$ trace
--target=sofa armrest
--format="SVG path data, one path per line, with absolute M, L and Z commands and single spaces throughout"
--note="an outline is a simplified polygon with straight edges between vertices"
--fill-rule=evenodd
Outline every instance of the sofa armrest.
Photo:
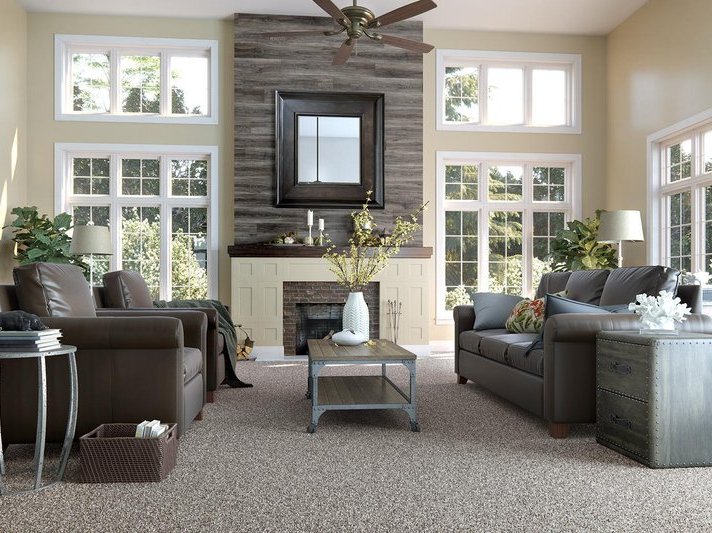
M 459 374 L 459 356 L 458 356 L 460 349 L 459 341 L 460 335 L 463 331 L 472 330 L 475 322 L 475 314 L 473 305 L 458 305 L 453 310 L 453 314 L 455 329 L 454 336 L 455 334 L 454 344 L 455 354 L 454 358 L 455 364 L 455 373 Z
M 603 331 L 639 330 L 641 325 L 639 317 L 633 314 L 614 313 L 610 314 L 573 314 L 555 315 L 547 320 L 544 329 L 544 343 L 546 351 L 547 344 L 557 342 L 594 342 L 598 332 Z M 712 318 L 706 315 L 699 314 L 687 315 L 687 319 L 677 328 L 682 331 L 705 333 L 712 333 Z
M 564 314 L 551 317 L 546 322 L 544 330 L 544 391 L 543 404 L 544 418 L 550 422 L 559 423 L 592 423 L 596 418 L 596 334 L 601 331 L 637 331 L 640 327 L 639 316 L 631 314 Z M 712 318 L 706 315 L 689 315 L 679 328 L 683 331 L 705 333 L 712 333 Z
M 177 349 L 183 347 L 183 329 L 180 321 L 170 317 L 158 317 L 154 320 L 148 321 L 133 317 L 42 317 L 41 321 L 48 327 L 62 329 L 61 343 L 75 345 L 84 350 L 91 349 L 140 350 L 163 349 Z
M 677 296 L 680 298 L 681 302 L 687 304 L 691 309 L 692 313 L 697 314 L 701 314 L 703 311 L 702 286 L 691 284 L 678 285 Z
M 119 309 L 97 309 L 97 317 L 146 317 L 157 318 L 161 317 L 176 318 L 180 320 L 183 326 L 184 342 L 186 346 L 200 349 L 205 356 L 206 350 L 207 320 L 205 313 L 201 310 L 188 309 L 129 309 L 125 310 Z

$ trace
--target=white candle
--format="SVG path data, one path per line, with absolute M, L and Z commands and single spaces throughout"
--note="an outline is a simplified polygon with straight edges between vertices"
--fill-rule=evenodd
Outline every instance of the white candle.
M 309 210 L 308 209 L 307 216 L 307 222 L 308 226 L 312 226 L 313 224 L 313 211 Z
M 324 219 L 322 218 L 321 217 L 318 221 L 318 227 L 319 231 L 323 231 L 324 229 Z

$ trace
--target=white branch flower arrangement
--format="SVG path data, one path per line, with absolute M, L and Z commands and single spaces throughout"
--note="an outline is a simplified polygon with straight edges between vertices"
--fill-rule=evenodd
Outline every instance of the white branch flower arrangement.
M 657 297 L 639 293 L 636 297 L 636 303 L 629 303 L 629 310 L 640 316 L 641 322 L 644 329 L 659 330 L 674 330 L 675 322 L 681 322 L 686 320 L 686 315 L 690 314 L 691 310 L 687 305 L 682 303 L 679 297 L 673 297 L 673 292 L 662 290 Z

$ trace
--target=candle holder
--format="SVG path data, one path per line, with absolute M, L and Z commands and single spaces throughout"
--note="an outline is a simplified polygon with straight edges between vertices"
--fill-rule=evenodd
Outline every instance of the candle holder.
M 323 230 L 319 230 L 319 234 L 316 241 L 316 245 L 319 246 L 324 246 L 324 234 Z
M 308 246 L 312 246 L 314 245 L 314 241 L 312 235 L 312 230 L 313 224 L 308 224 L 308 235 L 305 239 L 305 244 Z

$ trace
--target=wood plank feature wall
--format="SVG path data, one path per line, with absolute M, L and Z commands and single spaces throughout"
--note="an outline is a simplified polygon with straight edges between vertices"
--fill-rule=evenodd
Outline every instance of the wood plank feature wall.
M 236 244 L 266 242 L 282 233 L 297 230 L 302 237 L 306 234 L 306 209 L 275 208 L 275 90 L 338 92 L 376 92 L 385 94 L 385 210 L 373 210 L 377 225 L 391 228 L 394 217 L 412 212 L 422 203 L 423 191 L 423 58 L 419 55 L 371 41 L 364 37 L 357 45 L 357 54 L 343 66 L 332 66 L 330 62 L 344 38 L 323 36 L 267 37 L 263 33 L 300 30 L 329 30 L 332 26 L 330 18 L 236 14 L 234 30 L 235 42 L 234 64 L 235 84 L 234 106 L 235 122 L 235 141 L 234 224 Z M 314 219 L 324 218 L 327 232 L 335 243 L 345 243 L 352 230 L 351 209 L 316 209 Z M 384 28 L 384 33 L 422 41 L 422 22 L 408 21 Z M 418 233 L 411 246 L 422 246 L 422 235 Z

